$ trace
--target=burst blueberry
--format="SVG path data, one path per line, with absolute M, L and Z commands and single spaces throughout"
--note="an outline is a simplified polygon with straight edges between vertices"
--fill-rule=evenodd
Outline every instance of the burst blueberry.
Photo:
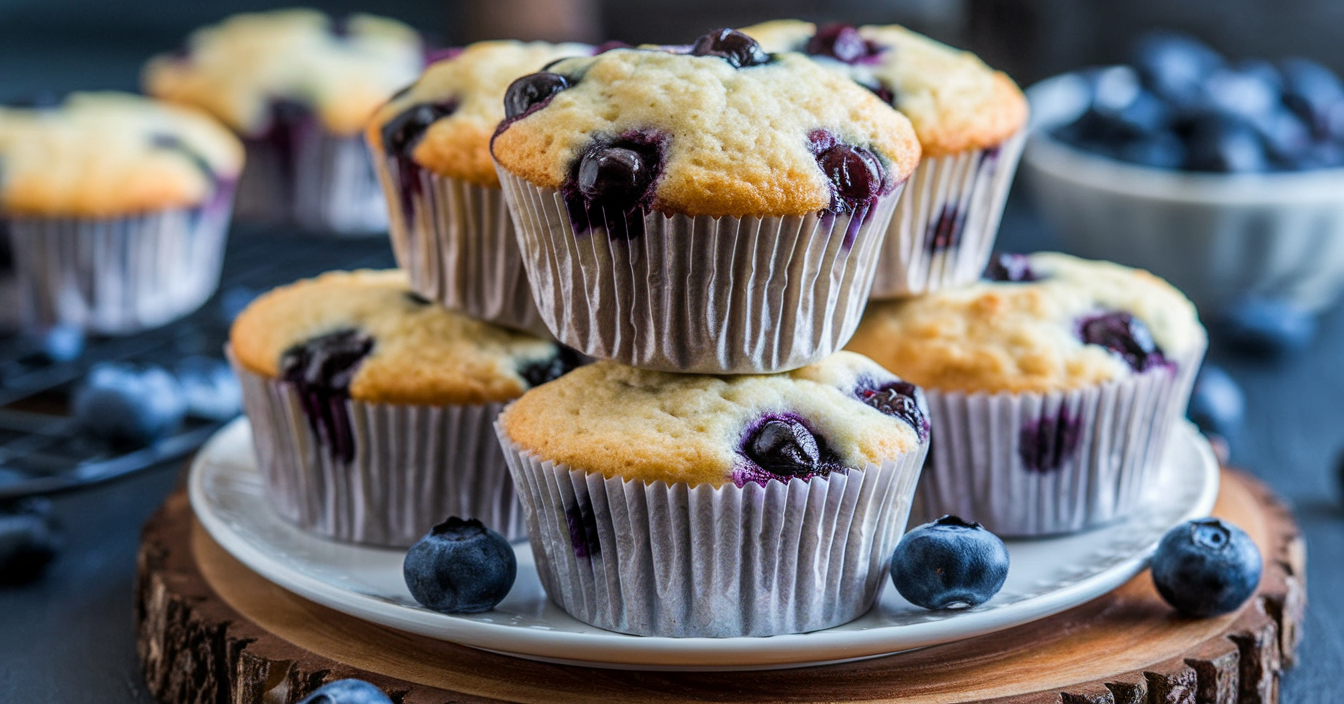
M 381 690 L 369 682 L 356 679 L 343 679 L 331 682 L 317 689 L 301 700 L 298 704 L 392 704 L 391 699 Z
M 313 338 L 286 351 L 281 358 L 281 376 L 298 391 L 311 428 L 337 460 L 348 462 L 354 458 L 355 450 L 353 433 L 344 402 L 349 398 L 349 387 L 362 361 L 374 348 L 374 339 L 359 330 L 346 329 Z
M 955 516 L 946 515 L 930 523 L 919 526 L 905 535 L 895 550 L 891 566 L 891 578 L 900 595 L 913 604 L 932 610 L 969 608 L 987 602 L 1002 588 L 1009 570 L 1009 554 L 1002 540 L 983 528 L 979 523 L 969 522 Z
M 559 346 L 556 354 L 552 357 L 543 361 L 528 363 L 519 368 L 519 374 L 528 383 L 529 387 L 535 387 L 554 380 L 580 366 L 584 363 L 582 357 L 575 351 L 567 347 Z
M 456 103 L 452 101 L 433 103 L 425 103 L 412 106 L 394 117 L 382 126 L 381 134 L 385 150 L 391 154 L 409 156 L 422 139 L 427 129 L 435 122 L 452 114 L 456 109 Z
M 811 55 L 826 56 L 842 62 L 852 64 L 879 53 L 880 49 L 863 38 L 855 26 L 844 24 L 831 24 L 819 29 L 815 35 L 809 39 L 805 47 L 805 52 Z
M 786 477 L 796 476 L 805 477 L 817 473 L 822 460 L 820 447 L 815 436 L 800 420 L 790 417 L 779 417 L 765 420 L 750 437 L 745 449 L 746 456 L 763 469 L 775 475 Z
M 622 209 L 633 206 L 644 197 L 653 181 L 653 171 L 646 162 L 646 155 L 634 149 L 621 146 L 603 146 L 589 150 L 581 159 L 577 176 L 577 187 L 584 198 L 596 205 Z
M 181 424 L 186 412 L 186 403 L 182 389 L 176 378 L 163 368 L 154 366 L 139 367 L 122 363 L 104 363 L 94 367 L 74 392 L 72 406 L 75 417 L 93 434 L 110 442 L 133 445 L 150 444 L 174 432 Z
M 769 63 L 770 57 L 755 40 L 743 33 L 732 29 L 719 29 L 701 36 L 692 46 L 691 54 L 697 56 L 712 56 L 722 58 L 735 68 L 745 68 Z
M 1033 282 L 1038 280 L 1031 266 L 1029 257 L 1025 255 L 1012 253 L 996 253 L 991 258 L 982 277 L 988 280 L 1002 282 Z
M 1160 348 L 1153 339 L 1150 331 L 1144 322 L 1128 313 L 1120 312 L 1108 312 L 1084 319 L 1080 326 L 1080 337 L 1085 343 L 1105 347 L 1122 358 L 1134 370 L 1140 372 L 1165 364 L 1166 361 Z
M 1246 533 L 1232 524 L 1213 518 L 1189 521 L 1169 531 L 1160 542 L 1151 562 L 1151 572 L 1154 583 L 1162 597 L 1182 614 L 1195 617 L 1210 617 L 1234 611 L 1255 592 L 1262 570 L 1262 559 L 1258 548 Z
M 506 118 L 516 118 L 548 100 L 556 94 L 570 87 L 570 80 L 563 75 L 547 72 L 539 72 L 520 77 L 511 83 L 505 94 L 504 105 Z
M 516 578 L 517 562 L 513 549 L 500 534 L 484 526 L 479 520 L 452 517 L 435 527 L 411 547 L 404 560 L 403 571 L 406 583 L 415 600 L 429 609 L 446 613 L 478 613 L 491 610 L 506 597 Z
M 883 178 L 881 164 L 873 153 L 863 148 L 841 143 L 836 143 L 817 154 L 817 163 L 833 185 L 836 204 L 843 210 L 848 210 L 872 200 L 881 190 Z
M 923 392 L 917 385 L 903 381 L 895 381 L 883 384 L 875 388 L 860 388 L 857 393 L 860 399 L 866 404 L 889 416 L 901 419 L 915 429 L 920 439 L 924 440 L 928 437 L 930 428 L 927 406 Z

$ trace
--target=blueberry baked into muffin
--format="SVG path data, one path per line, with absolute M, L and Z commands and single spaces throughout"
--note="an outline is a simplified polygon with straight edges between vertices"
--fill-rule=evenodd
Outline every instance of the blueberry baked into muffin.
M 911 178 L 890 227 L 872 293 L 874 298 L 891 298 L 964 285 L 976 279 L 990 255 L 1007 194 L 1022 149 L 1028 112 L 1025 96 L 1008 76 L 987 66 L 976 55 L 950 47 L 899 26 L 814 25 L 803 21 L 781 20 L 742 29 L 769 51 L 801 51 L 813 57 L 820 65 L 854 79 L 910 118 L 923 149 L 924 160 Z
M 218 285 L 233 192 L 244 159 L 241 144 L 227 129 L 199 113 L 127 93 L 74 93 L 58 104 L 35 108 L 0 108 L 0 232 L 8 230 L 22 319 L 27 326 L 74 325 L 101 333 L 127 333 L 164 324 L 201 306 Z
M 512 83 L 505 97 L 506 116 L 490 146 L 518 232 L 524 263 L 542 318 L 558 339 L 586 354 L 645 368 L 684 372 L 759 373 L 792 370 L 827 356 L 849 338 L 867 296 L 880 241 L 904 181 L 919 161 L 919 148 L 909 121 L 867 90 L 797 54 L 769 54 L 742 33 L 720 29 L 679 50 L 616 48 L 595 56 L 564 59 Z
M 361 14 L 335 19 L 315 10 L 289 9 L 236 15 L 193 33 L 179 52 L 153 57 L 144 68 L 143 81 L 146 92 L 163 99 L 196 107 L 214 115 L 245 139 L 250 160 L 239 190 L 239 216 L 269 221 L 292 222 L 310 229 L 345 234 L 377 232 L 386 227 L 386 208 L 360 135 L 370 114 L 397 90 L 412 82 L 424 66 L 424 52 L 419 34 L 395 20 Z
M 470 45 L 431 65 L 413 85 L 397 94 L 375 114 L 365 131 L 391 211 L 391 235 L 399 265 L 409 273 L 412 287 L 422 295 L 481 319 L 549 336 L 532 300 L 512 223 L 489 152 L 490 137 L 505 115 L 504 98 L 507 87 L 516 79 L 562 57 L 592 53 L 588 45 L 491 41 Z
M 1183 412 L 1208 340 L 1191 303 L 1176 289 L 1148 272 L 1051 253 L 998 256 L 986 272 L 991 280 L 903 301 L 872 304 L 849 347 L 925 389 L 935 429 L 930 461 L 921 480 L 917 510 L 925 517 L 951 513 L 980 522 L 997 535 L 1040 535 L 1076 531 L 1121 517 L 1138 506 L 1159 467 L 1168 432 Z
M 842 352 L 786 374 L 725 376 L 674 374 L 599 362 L 528 392 L 501 414 L 497 428 L 524 505 L 538 567 L 550 598 L 579 620 L 610 630 L 643 635 L 719 637 L 802 632 L 831 627 L 858 618 L 876 602 L 893 548 L 904 528 L 929 435 L 928 417 L 920 390 L 859 355 Z
M 283 517 L 308 530 L 339 540 L 406 547 L 447 515 L 479 519 L 512 539 L 523 537 L 523 527 L 506 467 L 491 427 L 502 405 L 568 371 L 579 362 L 576 356 L 552 342 L 471 319 L 438 306 L 411 291 L 403 273 L 396 271 L 333 272 L 274 290 L 255 301 L 238 316 L 230 334 L 230 356 L 243 384 L 245 405 L 271 502 Z

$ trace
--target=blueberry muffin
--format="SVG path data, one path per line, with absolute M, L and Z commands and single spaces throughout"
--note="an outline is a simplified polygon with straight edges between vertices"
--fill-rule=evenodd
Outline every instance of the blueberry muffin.
M 904 527 L 930 430 L 921 391 L 859 355 L 842 352 L 809 366 L 779 375 L 708 376 L 642 370 L 603 361 L 530 391 L 505 410 L 496 426 L 525 509 L 537 564 L 549 596 L 578 619 L 605 629 L 642 635 L 689 637 L 759 636 L 824 629 L 858 618 L 874 604 L 884 582 L 890 554 Z
M 392 94 L 414 80 L 424 66 L 424 52 L 419 35 L 409 27 L 389 19 L 360 14 L 335 19 L 315 10 L 292 9 L 236 15 L 192 34 L 181 51 L 152 58 L 143 70 L 145 92 L 169 101 L 197 107 L 218 117 L 245 139 L 250 161 L 240 188 L 239 214 L 262 220 L 292 222 L 312 229 L 348 233 L 378 232 L 386 226 L 386 208 L 360 136 L 370 114 Z
M 770 51 L 801 51 L 813 57 L 818 64 L 854 79 L 910 118 L 925 156 L 912 178 L 892 220 L 873 290 L 873 298 L 889 298 L 965 285 L 976 279 L 990 255 L 1009 186 L 1021 151 L 1028 113 L 1027 99 L 1009 77 L 988 67 L 976 55 L 950 47 L 899 26 L 816 26 L 803 21 L 772 21 L 741 30 Z
M 1177 290 L 1148 272 L 1051 253 L 999 256 L 988 269 L 990 280 L 921 297 L 872 305 L 849 347 L 926 389 L 936 433 L 919 496 L 927 515 L 951 513 L 980 522 L 996 534 L 1021 536 L 1071 532 L 1119 518 L 1136 507 L 1159 467 L 1168 431 L 1181 415 L 1207 342 L 1193 305 Z
M 490 146 L 518 230 L 523 259 L 542 318 L 558 339 L 590 355 L 652 370 L 713 373 L 758 373 L 790 370 L 824 358 L 849 338 L 869 289 L 880 238 L 904 182 L 919 160 L 919 148 L 909 121 L 865 89 L 797 54 L 766 54 L 756 42 L 738 32 L 721 29 L 680 50 L 616 48 L 596 56 L 564 59 L 513 83 L 505 96 L 506 116 Z
M 471 319 L 443 308 L 412 292 L 403 273 L 395 271 L 334 272 L 277 289 L 251 303 L 237 318 L 230 334 L 230 355 L 241 380 L 260 464 L 276 511 L 302 528 L 340 540 L 381 545 L 408 546 L 446 516 L 475 517 L 514 540 L 524 534 L 508 473 L 490 427 L 503 404 L 566 372 L 579 362 L 573 353 L 545 340 Z
M 233 194 L 243 159 L 242 144 L 222 126 L 195 112 L 126 93 L 73 93 L 61 103 L 41 108 L 0 108 L 0 232 L 6 231 L 13 258 L 22 320 L 31 327 L 71 324 L 102 333 L 127 333 L 164 324 L 199 307 L 217 288 Z
M 431 65 L 412 86 L 401 92 L 376 112 L 365 131 L 391 211 L 391 234 L 399 265 L 410 274 L 412 287 L 422 295 L 480 319 L 548 335 L 533 302 L 510 217 L 489 152 L 490 137 L 504 116 L 504 94 L 514 80 L 562 57 L 592 53 L 588 45 L 491 41 L 470 45 Z

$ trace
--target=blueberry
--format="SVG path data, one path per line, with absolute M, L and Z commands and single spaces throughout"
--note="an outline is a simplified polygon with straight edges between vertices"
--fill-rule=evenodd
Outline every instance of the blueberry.
M 528 383 L 529 387 L 535 387 L 556 379 L 584 364 L 583 358 L 576 351 L 564 346 L 559 346 L 554 357 L 543 361 L 529 363 L 519 367 L 518 374 Z
M 928 410 L 923 391 L 916 385 L 903 381 L 892 381 L 873 388 L 860 388 L 857 392 L 858 397 L 866 404 L 889 416 L 901 419 L 915 429 L 921 441 L 928 438 L 930 427 Z
M 1216 113 L 1206 113 L 1198 116 L 1182 128 L 1187 134 L 1186 144 L 1187 148 L 1184 166 L 1187 170 L 1222 173 L 1245 173 L 1266 171 L 1268 167 L 1267 155 L 1259 135 L 1251 124 L 1242 120 Z
M 1116 155 L 1120 160 L 1148 167 L 1172 170 L 1180 169 L 1186 161 L 1186 152 L 1184 142 L 1172 132 L 1163 131 L 1130 142 L 1119 148 Z
M 695 56 L 712 56 L 722 58 L 735 68 L 745 68 L 769 63 L 770 57 L 754 39 L 738 31 L 725 28 L 709 32 L 696 40 L 690 53 Z
M 231 286 L 222 292 L 218 301 L 218 312 L 221 319 L 230 325 L 238 315 L 254 300 L 259 296 L 258 292 L 246 286 Z
M 1259 549 L 1245 532 L 1233 525 L 1214 518 L 1187 521 L 1170 530 L 1161 540 L 1151 560 L 1152 579 L 1163 599 L 1183 614 L 1200 618 L 1221 615 L 1235 610 L 1254 593 L 1261 575 L 1262 561 Z
M 183 391 L 188 413 L 196 417 L 214 420 L 227 420 L 237 416 L 242 411 L 242 393 L 240 384 L 229 365 L 224 360 L 202 356 L 192 356 L 181 359 L 175 366 L 174 372 Z
M 1274 357 L 1305 349 L 1314 339 L 1317 328 L 1316 317 L 1310 312 L 1302 309 L 1289 302 L 1278 299 L 1254 296 L 1246 296 L 1235 301 L 1217 318 L 1214 327 L 1223 339 L 1238 351 L 1255 356 Z
M 1205 363 L 1195 382 L 1186 415 L 1205 432 L 1225 436 L 1234 435 L 1242 422 L 1245 410 L 1245 400 L 1242 390 L 1227 372 L 1216 366 Z
M 138 367 L 122 363 L 103 363 L 94 367 L 73 393 L 72 407 L 75 416 L 92 434 L 112 442 L 131 444 L 149 444 L 174 432 L 181 424 L 186 412 L 186 403 L 181 385 L 167 370 L 157 366 Z
M 1006 282 L 1033 282 L 1039 280 L 1031 267 L 1030 260 L 1027 255 L 1012 253 L 996 253 L 990 260 L 983 274 L 983 278 L 991 281 Z
M 517 564 L 513 549 L 500 534 L 484 526 L 479 520 L 453 517 L 436 526 L 409 549 L 403 565 L 404 578 L 411 593 L 418 602 L 428 608 L 445 613 L 478 613 L 491 610 L 506 597 L 516 578 Z
M 51 506 L 49 500 L 37 498 L 28 498 L 0 507 L 0 584 L 14 585 L 30 582 L 41 575 L 60 550 L 63 540 L 59 527 L 51 516 Z
M 837 143 L 818 153 L 816 158 L 819 166 L 833 185 L 835 200 L 833 207 L 843 211 L 852 209 L 871 200 L 879 194 L 883 180 L 882 166 L 875 155 L 866 149 L 841 143 Z
M 578 169 L 577 183 L 580 193 L 590 202 L 599 206 L 609 206 L 621 209 L 631 206 L 643 198 L 653 180 L 653 172 L 646 163 L 643 154 L 636 150 L 617 146 L 606 146 L 589 150 L 582 158 Z
M 563 75 L 547 72 L 539 72 L 520 77 L 510 84 L 505 94 L 504 103 L 506 118 L 515 118 L 544 103 L 554 95 L 570 87 L 570 80 Z
M 845 63 L 853 64 L 881 52 L 880 48 L 865 40 L 854 26 L 845 24 L 832 24 L 820 28 L 808 41 L 805 47 L 806 54 L 830 57 Z
M 457 108 L 455 100 L 436 103 L 425 103 L 412 106 L 389 120 L 380 128 L 384 148 L 388 154 L 409 156 L 422 139 L 425 132 L 434 122 L 452 114 Z
M 1193 37 L 1171 31 L 1155 31 L 1145 35 L 1136 43 L 1132 62 L 1146 85 L 1167 100 L 1180 103 L 1197 99 L 1203 81 L 1225 62 L 1217 52 Z
M 746 456 L 763 469 L 773 474 L 786 477 L 793 476 L 808 476 L 815 473 L 821 463 L 821 452 L 817 440 L 810 430 L 798 419 L 787 417 L 767 419 L 752 434 L 744 450 Z
M 1128 313 L 1111 312 L 1092 316 L 1083 320 L 1079 328 L 1079 334 L 1084 343 L 1105 347 L 1125 360 L 1134 371 L 1141 372 L 1166 363 L 1163 352 L 1153 339 L 1149 330 L 1144 322 Z
M 898 99 L 897 95 L 891 87 L 879 81 L 871 83 L 860 83 L 889 106 L 896 107 Z
M 392 704 L 391 699 L 380 689 L 368 682 L 356 679 L 344 679 L 331 682 L 315 690 L 306 697 L 300 700 L 299 704 Z
M 1337 75 L 1323 65 L 1305 58 L 1295 57 L 1282 60 L 1280 67 L 1284 80 L 1283 101 L 1311 126 L 1317 136 L 1324 136 L 1330 132 L 1331 113 L 1344 102 L 1344 85 Z
M 896 589 L 909 602 L 927 609 L 953 609 L 973 607 L 989 601 L 1002 587 L 1009 571 L 1009 555 L 1003 541 L 983 528 L 979 523 L 968 522 L 958 517 L 946 515 L 934 521 L 920 526 L 905 535 L 897 546 L 892 559 L 891 576 Z
M 58 324 L 52 327 L 39 331 L 26 331 L 20 341 L 24 357 L 32 357 L 44 362 L 55 363 L 72 361 L 80 357 L 84 350 L 87 338 L 81 328 L 67 324 Z
M 349 387 L 363 359 L 373 351 L 374 339 L 359 330 L 345 329 L 319 336 L 286 350 L 281 357 L 281 377 L 295 386 L 313 432 L 325 442 L 333 457 L 347 463 L 355 457 L 354 437 L 345 404 L 349 396 Z
M 1225 68 L 1216 71 L 1203 82 L 1203 88 L 1210 107 L 1229 115 L 1255 123 L 1281 105 L 1280 97 L 1276 85 L 1257 74 Z

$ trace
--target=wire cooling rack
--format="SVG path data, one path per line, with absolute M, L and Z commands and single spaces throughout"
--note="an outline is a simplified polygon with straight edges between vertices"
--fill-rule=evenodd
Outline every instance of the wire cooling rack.
M 130 448 L 114 446 L 88 434 L 69 412 L 69 394 L 93 365 L 112 361 L 160 365 L 171 369 L 180 358 L 198 355 L 220 358 L 227 338 L 230 310 L 251 293 L 261 293 L 275 286 L 332 269 L 381 268 L 395 266 L 387 237 L 349 238 L 305 236 L 274 229 L 234 227 L 228 247 L 220 289 L 210 301 L 192 315 L 166 326 L 129 336 L 89 338 L 81 357 L 67 362 L 51 362 L 34 353 L 16 336 L 0 337 L 0 500 L 75 489 L 135 473 L 189 454 L 202 444 L 224 421 L 189 416 L 178 432 L 149 446 Z

